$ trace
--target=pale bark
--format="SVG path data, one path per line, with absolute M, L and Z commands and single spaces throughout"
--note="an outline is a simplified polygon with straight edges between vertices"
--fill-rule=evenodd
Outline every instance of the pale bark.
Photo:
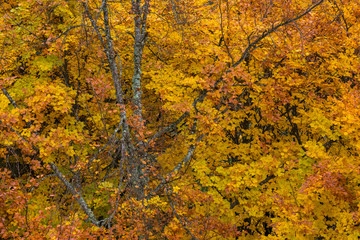
M 92 223 L 97 226 L 101 226 L 101 222 L 97 220 L 94 214 L 85 201 L 81 194 L 64 176 L 54 163 L 50 163 L 49 165 L 50 165 L 55 174 L 66 187 L 71 193 L 73 195 L 80 206 L 86 214 L 91 222 Z

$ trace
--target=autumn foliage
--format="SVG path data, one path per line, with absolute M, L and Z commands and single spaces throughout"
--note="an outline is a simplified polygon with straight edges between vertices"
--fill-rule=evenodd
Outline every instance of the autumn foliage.
M 122 1 L 94 0 L 3 0 L 0 4 L 0 151 L 0 239 L 337 239 L 359 239 L 360 233 L 360 4 L 353 0 L 127 0 Z

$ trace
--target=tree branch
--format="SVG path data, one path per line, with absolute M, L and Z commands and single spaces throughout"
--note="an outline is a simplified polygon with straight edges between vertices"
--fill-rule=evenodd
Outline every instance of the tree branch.
M 83 198 L 80 192 L 75 189 L 71 183 L 67 180 L 54 163 L 49 163 L 49 164 L 57 177 L 59 178 L 75 198 L 78 203 L 89 218 L 89 219 L 93 224 L 100 227 L 102 222 L 97 220 L 94 214 L 87 204 L 85 200 Z
M 5 88 L 2 88 L 2 91 L 4 94 L 8 99 L 12 105 L 16 108 L 20 109 L 19 107 L 10 95 Z

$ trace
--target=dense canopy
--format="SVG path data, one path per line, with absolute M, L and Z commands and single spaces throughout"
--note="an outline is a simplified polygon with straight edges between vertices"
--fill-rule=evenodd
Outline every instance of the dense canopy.
M 353 239 L 360 238 L 360 81 L 360 4 L 352 0 L 156 0 L 3 0 L 0 4 L 0 151 L 0 239 Z

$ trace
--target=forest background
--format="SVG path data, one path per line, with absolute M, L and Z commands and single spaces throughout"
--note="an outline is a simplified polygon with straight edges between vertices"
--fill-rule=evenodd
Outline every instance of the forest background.
M 360 62 L 360 3 L 356 0 L 119 0 L 3 0 L 0 4 L 0 148 L 0 239 L 354 239 L 360 237 L 360 157 L 360 103 L 359 84 Z

